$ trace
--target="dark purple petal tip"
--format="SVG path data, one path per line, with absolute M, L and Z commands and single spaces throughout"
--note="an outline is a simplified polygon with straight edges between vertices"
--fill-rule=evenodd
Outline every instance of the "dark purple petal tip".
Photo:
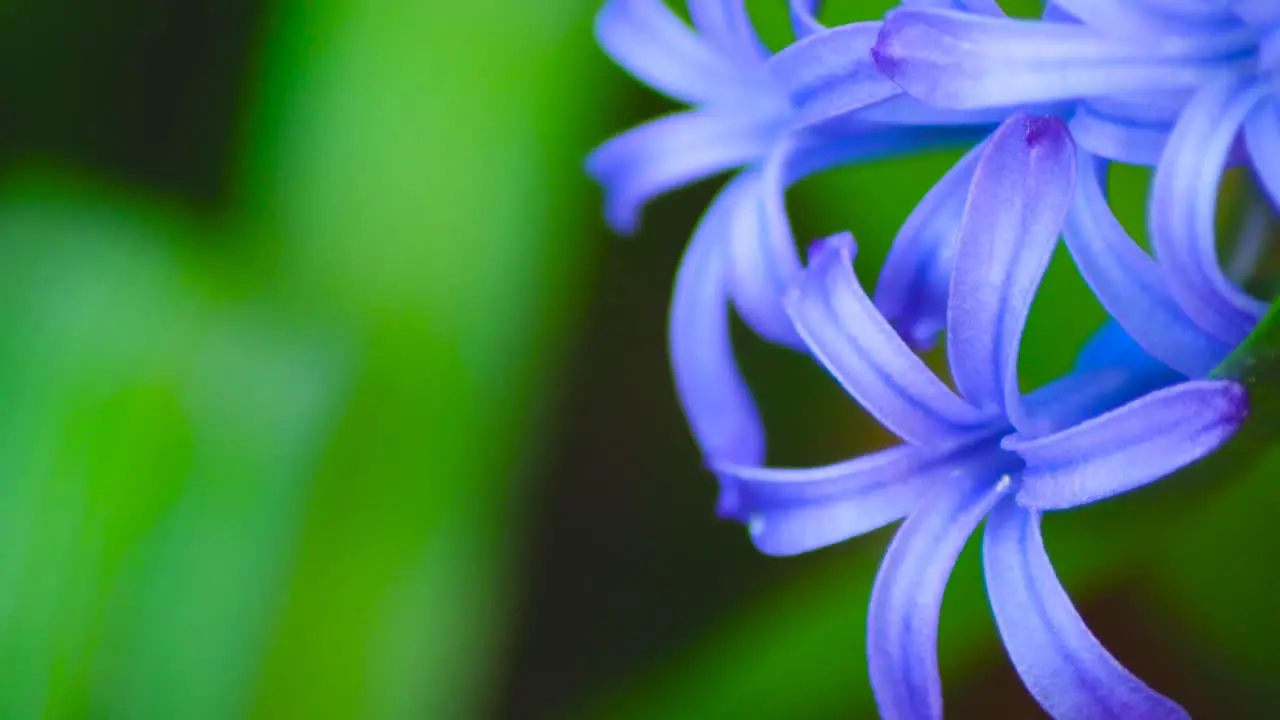
M 1187 381 L 1157 390 L 1108 412 L 1053 434 L 1025 439 L 1015 435 L 1004 438 L 1001 446 L 1020 455 L 1026 462 L 1018 502 L 1025 507 L 1042 510 L 1060 510 L 1087 504 L 1147 485 L 1197 461 L 1220 448 L 1239 429 L 1250 411 L 1247 389 L 1237 382 L 1211 379 Z
M 870 51 L 871 56 L 877 68 L 889 78 L 893 80 L 898 65 L 898 61 L 893 52 L 894 41 L 897 33 L 897 28 L 891 21 L 894 16 L 890 15 L 889 19 L 883 24 Z
M 1233 383 L 1224 391 L 1223 401 L 1228 407 L 1223 416 L 1232 427 L 1240 427 L 1250 413 L 1251 405 L 1247 388 L 1243 384 Z
M 1023 120 L 1024 134 L 1024 140 L 1029 147 L 1034 147 L 1054 142 L 1062 142 L 1069 137 L 1069 132 L 1064 121 L 1057 117 L 1043 116 L 1028 116 Z
M 912 56 L 918 55 L 919 48 L 934 46 L 940 38 L 937 32 L 930 24 L 930 16 L 925 12 L 908 8 L 899 8 L 889 12 L 881 26 L 870 52 L 875 65 L 888 77 L 896 82 L 900 71 L 910 70 Z
M 714 511 L 717 517 L 724 520 L 742 520 L 742 505 L 740 487 L 740 483 L 732 474 L 719 472 L 717 466 L 719 461 L 709 456 L 705 456 L 703 464 L 705 468 L 716 476 L 718 483 L 718 491 Z
M 817 239 L 810 243 L 807 250 L 807 257 L 811 263 L 817 256 L 826 251 L 841 252 L 847 255 L 850 262 L 856 254 L 856 244 L 851 233 L 846 231 Z
M 740 494 L 736 482 L 722 477 L 720 481 L 720 488 L 715 507 L 715 513 L 718 518 L 725 520 L 737 521 L 742 520 Z
M 1047 156 L 1061 153 L 1068 149 L 1074 152 L 1074 145 L 1066 122 L 1060 118 L 1051 116 L 1033 115 L 1024 111 L 1018 111 L 1011 116 L 997 132 L 1009 142 L 1011 136 L 1021 135 L 1022 142 L 1028 152 L 1042 152 Z
M 811 260 L 819 254 L 826 246 L 831 238 L 827 237 L 825 238 L 819 238 L 814 240 L 808 245 L 806 257 Z

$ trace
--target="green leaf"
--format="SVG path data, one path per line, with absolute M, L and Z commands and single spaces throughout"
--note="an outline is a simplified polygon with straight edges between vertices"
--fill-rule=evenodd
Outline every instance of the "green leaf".
M 563 113 L 605 65 L 590 45 L 590 5 L 562 0 L 533 4 L 298 0 L 280 2 L 269 32 L 240 180 L 243 232 L 256 239 L 246 264 L 257 266 L 301 308 L 353 333 L 359 346 L 358 371 L 349 403 L 316 472 L 281 623 L 273 634 L 252 712 L 260 717 L 468 717 L 490 700 L 484 688 L 502 640 L 511 534 L 519 531 L 522 465 L 541 438 L 528 430 L 550 370 L 572 319 L 588 249 L 579 199 L 594 196 L 580 170 L 583 155 L 608 132 L 587 114 Z
M 201 231 L 167 209 L 47 173 L 23 174 L 0 192 L 0 391 L 0 578 L 7 589 L 0 597 L 0 662 L 11 681 L 0 687 L 0 717 L 231 717 L 242 713 L 261 649 L 278 607 L 278 581 L 297 537 L 296 517 L 310 469 L 333 414 L 346 366 L 341 341 L 259 307 L 236 306 L 205 292 L 210 283 L 176 249 L 194 244 Z

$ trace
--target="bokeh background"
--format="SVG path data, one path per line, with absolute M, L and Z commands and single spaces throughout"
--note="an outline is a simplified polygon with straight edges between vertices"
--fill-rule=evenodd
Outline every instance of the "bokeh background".
M 674 398 L 665 353 L 666 304 L 680 251 L 717 183 L 705 183 L 656 202 L 636 239 L 614 238 L 601 223 L 599 191 L 582 175 L 582 158 L 596 142 L 673 107 L 611 65 L 593 44 L 590 20 L 599 0 L 186 0 L 10 0 L 0 7 L 0 718 L 544 718 L 873 717 L 863 653 L 866 600 L 889 530 L 795 559 L 767 559 L 753 551 L 742 528 L 713 518 L 714 480 L 703 470 Z M 1134 671 L 1202 717 L 1266 717 L 1279 711 L 1275 463 L 1267 463 L 1262 443 L 1238 444 L 1160 487 L 1046 522 L 1047 541 L 1061 575 L 1095 631 Z M 741 334 L 742 358 L 771 426 L 771 462 L 801 466 L 833 461 L 890 441 L 812 362 Z M 799 185 L 790 202 L 802 238 L 850 228 L 861 240 L 857 272 L 870 284 L 897 226 L 959 151 L 845 169 Z M 972 545 L 949 586 L 939 644 L 952 717 L 1037 717 L 997 643 Z M 1073 352 L 1104 317 L 1064 257 L 1055 259 L 1022 350 L 1024 383 L 1036 386 L 1070 367 Z M 1114 201 L 1133 232 L 1141 234 L 1144 173 L 1125 170 L 1115 176 Z M 782 0 L 749 3 L 770 44 L 787 41 Z M 826 10 L 831 21 L 874 17 L 890 3 L 842 0 Z M 1249 190 L 1232 179 L 1223 205 Z

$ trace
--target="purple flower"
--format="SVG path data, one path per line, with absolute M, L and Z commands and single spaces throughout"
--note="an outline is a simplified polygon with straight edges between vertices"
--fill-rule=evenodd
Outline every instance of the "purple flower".
M 873 122 L 913 125 L 957 123 L 989 128 L 1008 117 L 1012 108 L 955 110 L 930 106 L 905 93 L 894 83 L 886 83 L 871 51 L 875 40 L 881 33 L 883 22 L 866 21 L 825 29 L 811 15 L 813 2 L 792 0 L 791 7 L 799 41 L 778 53 L 772 63 L 785 71 L 775 73 L 775 77 L 789 95 L 800 124 L 837 128 L 856 127 Z M 945 308 L 952 267 L 952 240 L 978 156 L 982 148 L 980 143 L 947 173 L 914 210 L 893 242 L 876 287 L 875 305 L 915 348 L 930 348 L 945 323 Z M 911 6 L 926 4 L 979 15 L 1003 15 L 994 0 L 944 0 L 922 3 L 917 0 Z M 1053 108 L 1035 108 L 1040 114 Z
M 606 188 L 606 218 L 616 231 L 629 234 L 637 228 L 641 208 L 652 198 L 692 182 L 761 160 L 777 141 L 790 120 L 790 107 L 764 68 L 768 53 L 759 40 L 740 0 L 691 0 L 688 4 L 695 28 L 690 28 L 660 0 L 609 0 L 596 16 L 595 29 L 598 42 L 614 61 L 647 85 L 677 101 L 696 106 L 629 130 L 602 145 L 587 159 L 588 172 Z
M 746 523 L 756 545 L 767 554 L 797 554 L 860 534 L 905 516 L 877 576 L 868 619 L 868 656 L 871 679 L 882 715 L 888 718 L 941 717 L 942 710 L 936 651 L 937 627 L 944 587 L 961 548 L 985 517 L 983 552 L 987 589 L 1000 633 L 1022 679 L 1036 699 L 1054 718 L 1185 717 L 1185 711 L 1126 671 L 1089 632 L 1052 571 L 1040 534 L 1040 510 L 1076 505 L 1122 492 L 1174 471 L 1212 451 L 1234 432 L 1248 410 L 1242 387 L 1226 380 L 1188 380 L 1144 353 L 1117 327 L 1103 333 L 1082 355 L 1073 374 L 1024 396 L 1017 379 L 1018 346 L 1034 294 L 1075 196 L 1077 152 L 1062 120 L 1016 113 L 989 138 L 975 159 L 956 239 L 946 314 L 947 353 L 958 394 L 932 373 L 867 297 L 852 274 L 853 238 L 840 234 L 817 246 L 786 307 L 810 350 L 857 401 L 905 442 L 900 446 L 828 467 L 802 470 L 766 468 L 716 459 L 710 464 L 722 481 L 719 513 Z
M 627 131 L 602 145 L 588 158 L 588 171 L 606 188 L 606 217 L 618 232 L 634 231 L 642 206 L 655 196 L 725 170 L 744 168 L 716 197 L 695 232 L 676 278 L 670 321 L 671 360 L 678 393 L 699 444 L 706 454 L 751 463 L 764 457 L 763 431 L 757 410 L 734 360 L 727 315 L 730 303 L 753 331 L 768 341 L 800 349 L 805 348 L 780 302 L 801 269 L 783 202 L 786 188 L 801 178 L 839 164 L 972 140 L 981 137 L 990 114 L 929 111 L 881 75 L 869 59 L 878 24 L 864 29 L 859 36 L 862 77 L 850 85 L 858 97 L 844 99 L 840 126 L 796 113 L 783 83 L 817 82 L 814 67 L 785 52 L 770 58 L 755 34 L 741 0 L 689 0 L 694 29 L 685 24 L 660 0 L 610 0 L 597 16 L 596 31 L 602 47 L 633 75 L 673 98 L 697 106 Z M 892 96 L 906 101 L 897 111 L 863 119 L 857 105 L 874 104 Z M 801 34 L 812 20 L 813 2 L 798 0 L 794 5 Z
M 700 221 L 677 272 L 670 313 L 669 338 L 673 375 L 684 412 L 705 455 L 758 464 L 764 455 L 762 422 L 735 360 L 729 332 L 729 303 L 759 337 L 803 351 L 805 347 L 781 301 L 802 268 L 785 208 L 785 190 L 798 179 L 832 166 L 881 155 L 980 138 L 985 128 L 916 128 L 870 127 L 861 132 L 839 136 L 802 132 L 784 137 L 762 163 L 739 174 L 721 190 Z M 928 324 L 923 306 L 937 306 L 949 274 L 949 265 L 927 250 L 943 246 L 955 226 L 933 206 L 958 213 L 958 207 L 941 201 L 954 199 L 956 181 L 930 193 L 911 216 L 917 219 L 901 231 L 899 245 L 918 254 L 886 265 L 884 288 L 900 287 L 900 316 L 907 328 L 921 322 L 930 334 L 937 329 Z
M 1267 0 L 1230 0 L 1208 3 L 1162 0 L 1103 2 L 1095 0 L 1056 0 L 1056 21 L 1000 18 L 933 9 L 902 9 L 889 14 L 874 49 L 878 67 L 915 98 L 938 107 L 970 110 L 1040 102 L 1070 103 L 1070 129 L 1081 147 L 1105 159 L 1157 166 L 1148 213 L 1152 243 L 1175 305 L 1222 346 L 1238 345 L 1268 307 L 1232 282 L 1217 262 L 1215 228 L 1216 199 L 1224 168 L 1235 161 L 1248 160 L 1273 203 L 1280 202 L 1280 103 L 1273 78 L 1280 67 L 1280 4 Z

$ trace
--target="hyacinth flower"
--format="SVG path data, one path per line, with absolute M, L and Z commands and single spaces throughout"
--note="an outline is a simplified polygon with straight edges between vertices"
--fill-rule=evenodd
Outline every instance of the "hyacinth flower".
M 765 66 L 769 54 L 755 32 L 742 4 L 720 0 L 690 0 L 688 7 L 693 23 L 692 29 L 661 0 L 609 0 L 596 15 L 595 32 L 600 46 L 617 64 L 645 84 L 676 101 L 693 107 L 628 130 L 597 148 L 587 160 L 588 172 L 606 189 L 605 216 L 613 230 L 628 234 L 637 230 L 641 209 L 652 198 L 695 181 L 760 161 L 776 143 L 790 121 L 790 110 L 785 96 L 775 90 Z
M 877 66 L 914 97 L 929 104 L 956 109 L 990 108 L 1033 102 L 1072 102 L 1071 131 L 1082 148 L 1109 160 L 1157 165 L 1148 212 L 1152 245 L 1177 306 L 1223 347 L 1239 344 L 1268 307 L 1233 283 L 1218 262 L 1214 229 L 1217 195 L 1224 169 L 1233 162 L 1247 161 L 1273 203 L 1280 202 L 1280 102 L 1273 76 L 1280 67 L 1280 3 L 1267 0 L 1097 2 L 1093 0 L 1057 0 L 1063 22 L 986 17 L 935 9 L 903 9 L 889 15 L 875 47 Z
M 757 166 L 786 135 L 792 114 L 785 95 L 777 91 L 765 66 L 768 56 L 741 2 L 689 0 L 692 29 L 661 0 L 609 0 L 597 14 L 595 28 L 599 44 L 616 63 L 644 83 L 675 100 L 694 106 L 622 133 L 596 149 L 587 160 L 587 170 L 606 190 L 606 219 L 617 233 L 634 233 L 643 206 L 659 195 L 727 170 Z M 755 405 L 736 367 L 729 335 L 728 298 L 761 335 L 784 344 L 797 344 L 792 330 L 778 319 L 776 278 L 795 272 L 800 262 L 783 251 L 779 258 L 763 257 L 760 221 L 761 174 L 757 169 L 735 177 L 722 190 L 703 217 L 682 260 L 673 295 L 670 328 L 671 355 L 677 389 L 700 447 L 705 453 L 757 462 L 764 452 L 763 432 Z M 729 238 L 737 236 L 739 251 L 730 256 Z
M 783 197 L 787 187 L 804 177 L 836 165 L 942 145 L 967 142 L 983 135 L 991 113 L 936 112 L 909 98 L 866 61 L 858 98 L 845 102 L 846 123 L 825 127 L 820 116 L 798 116 L 778 79 L 812 71 L 785 53 L 771 58 L 755 33 L 741 0 L 689 0 L 692 29 L 659 0 L 609 0 L 596 17 L 596 34 L 605 52 L 637 78 L 674 99 L 694 106 L 625 132 L 601 145 L 587 160 L 588 171 L 606 190 L 606 217 L 615 231 L 634 232 L 643 206 L 658 195 L 730 169 L 743 169 L 719 193 L 697 226 L 677 274 L 670 317 L 671 358 L 678 394 L 703 453 L 744 462 L 759 462 L 764 452 L 763 428 L 754 403 L 737 367 L 729 337 L 729 303 L 756 334 L 773 343 L 804 349 L 780 301 L 802 267 L 786 217 Z M 892 98 L 906 99 L 908 105 L 872 118 L 859 117 L 855 105 L 875 105 Z M 862 33 L 862 58 L 866 57 L 878 26 Z
M 881 75 L 873 49 L 884 28 L 883 21 L 865 21 L 827 28 L 814 19 L 816 3 L 805 0 L 791 0 L 791 12 L 798 41 L 778 54 L 778 64 L 785 64 L 790 71 L 776 76 L 786 91 L 799 117 L 810 123 L 836 125 L 871 121 L 904 124 L 919 122 L 967 121 L 989 129 L 1013 113 L 1017 108 L 995 107 L 955 109 L 929 105 L 905 92 L 895 82 L 889 91 L 882 85 L 869 85 L 864 78 Z M 964 203 L 977 158 L 982 151 L 981 135 L 974 135 L 975 147 L 950 169 L 915 209 L 893 242 L 876 285 L 875 304 L 915 349 L 931 348 L 945 323 L 946 297 L 951 275 L 953 234 Z M 1005 16 L 994 0 L 912 0 L 906 7 L 937 7 L 976 17 Z M 1035 106 L 1030 109 L 1040 115 L 1061 111 L 1055 106 Z
M 1094 499 L 1142 484 L 1210 453 L 1242 423 L 1247 405 L 1242 387 L 1231 380 L 1190 380 L 1140 351 L 1122 331 L 1113 328 L 1086 350 L 1073 374 L 1023 397 L 1016 373 L 1018 348 L 1030 305 L 1074 196 L 1075 149 L 1062 120 L 1017 113 L 992 134 L 977 160 L 955 243 L 954 271 L 946 314 L 947 353 L 958 394 L 932 373 L 864 293 L 852 272 L 853 240 L 846 234 L 831 238 L 811 250 L 810 262 L 786 304 L 811 352 L 860 404 L 904 444 L 821 469 L 777 469 L 714 460 L 710 465 L 723 482 L 719 513 L 745 523 L 756 546 L 767 554 L 791 555 L 845 540 L 904 517 L 876 577 L 868 618 L 868 668 L 880 713 L 887 718 L 936 718 L 943 714 L 937 656 L 937 628 L 944 587 L 964 543 L 985 518 L 983 557 L 988 593 L 1001 636 L 1023 683 L 1054 718 L 1185 717 L 1185 711 L 1126 671 L 1089 632 L 1052 570 L 1039 530 L 1045 494 L 1074 502 Z M 1090 471 L 1102 477 L 1088 489 L 1078 483 Z

